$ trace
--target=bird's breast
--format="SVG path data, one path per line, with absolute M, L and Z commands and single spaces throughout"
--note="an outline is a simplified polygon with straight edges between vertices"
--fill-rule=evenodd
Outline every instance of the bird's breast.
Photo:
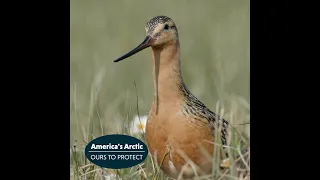
M 213 152 L 213 145 L 212 145 L 213 137 L 210 128 L 206 125 L 196 120 L 191 116 L 189 117 L 182 113 L 179 113 L 180 109 L 173 111 L 168 110 L 166 113 L 160 112 L 157 114 L 151 111 L 146 126 L 146 139 L 149 150 L 155 161 L 162 169 L 164 171 L 175 178 L 176 172 L 180 172 L 189 159 L 201 167 L 205 166 L 204 172 L 210 172 L 212 166 L 207 166 L 211 164 L 211 156 Z

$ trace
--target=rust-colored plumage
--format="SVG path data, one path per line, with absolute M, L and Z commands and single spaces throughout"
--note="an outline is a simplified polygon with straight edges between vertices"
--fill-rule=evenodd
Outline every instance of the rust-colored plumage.
M 221 127 L 221 141 L 225 146 L 226 142 L 227 131 L 229 124 L 226 120 L 218 117 L 215 113 L 210 110 L 189 91 L 184 83 L 181 75 L 180 56 L 180 47 L 177 28 L 171 18 L 164 16 L 158 16 L 151 19 L 146 25 L 146 31 L 147 35 L 145 39 L 141 44 L 131 51 L 123 56 L 114 61 L 117 62 L 126 58 L 148 47 L 152 48 L 153 71 L 154 91 L 154 99 L 147 122 L 146 129 L 146 140 L 150 152 L 163 171 L 167 174 L 173 177 L 177 177 L 182 170 L 184 177 L 192 177 L 195 171 L 189 166 L 184 165 L 190 160 L 198 166 L 197 174 L 206 174 L 211 173 L 212 167 L 212 155 L 214 150 L 212 143 L 208 143 L 214 141 L 214 134 L 215 127 Z

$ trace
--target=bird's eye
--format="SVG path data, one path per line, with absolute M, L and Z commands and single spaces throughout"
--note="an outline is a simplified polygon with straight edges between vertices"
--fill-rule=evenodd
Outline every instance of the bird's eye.
M 170 27 L 166 24 L 164 28 L 166 30 L 170 29 L 168 28 Z

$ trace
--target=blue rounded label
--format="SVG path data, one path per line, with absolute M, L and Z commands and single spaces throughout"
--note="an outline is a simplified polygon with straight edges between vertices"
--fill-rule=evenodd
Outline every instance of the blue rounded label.
M 108 135 L 99 137 L 89 142 L 85 149 L 85 155 L 92 163 L 97 165 L 101 167 L 107 168 L 118 169 L 131 167 L 136 165 L 144 161 L 148 154 L 148 150 L 146 144 L 140 140 L 132 136 L 116 134 Z

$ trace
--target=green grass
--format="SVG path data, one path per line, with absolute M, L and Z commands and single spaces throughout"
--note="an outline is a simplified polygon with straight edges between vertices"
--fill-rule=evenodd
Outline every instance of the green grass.
M 246 140 L 250 139 L 250 124 L 238 125 L 250 122 L 250 25 L 249 0 L 235 0 L 171 1 L 167 0 L 159 1 L 99 1 L 71 0 L 70 26 L 71 30 L 70 49 L 71 53 L 70 58 L 71 73 L 70 86 L 70 117 L 71 121 L 70 148 L 70 179 L 101 179 L 102 174 L 110 173 L 110 170 L 91 165 L 84 155 L 84 148 L 87 142 L 102 135 L 117 133 L 133 135 L 129 132 L 129 123 L 137 113 L 138 106 L 140 116 L 148 114 L 152 103 L 153 91 L 150 49 L 145 50 L 116 65 L 113 60 L 134 47 L 143 40 L 145 34 L 144 29 L 145 22 L 155 15 L 167 15 L 174 20 L 178 28 L 181 47 L 182 75 L 187 86 L 208 108 L 224 116 Z M 158 172 L 158 179 L 165 179 L 165 175 L 160 171 L 155 172 L 154 164 L 148 156 L 141 171 L 138 166 L 113 172 L 118 179 L 140 179 L 145 176 L 151 180 Z M 235 165 L 226 170 L 220 170 L 214 166 L 214 176 L 232 179 L 242 179 L 238 169 Z M 237 150 L 238 140 L 234 139 L 230 145 L 236 149 L 229 148 L 230 153 L 234 153 L 234 161 L 243 163 L 241 169 L 248 169 L 249 164 L 242 161 L 248 161 L 248 155 L 239 160 Z M 142 136 L 137 137 L 143 141 Z M 247 141 L 245 145 L 251 145 Z
M 87 143 L 96 137 L 104 135 L 102 124 L 102 120 L 99 115 L 97 108 L 97 103 L 96 99 L 98 91 L 94 88 L 92 88 L 92 93 L 89 110 L 88 123 L 80 126 L 83 128 L 81 142 L 75 139 L 70 148 L 70 158 L 71 170 L 70 179 L 102 179 L 102 177 L 109 173 L 114 174 L 114 179 L 169 179 L 156 165 L 148 155 L 147 159 L 144 162 L 136 166 L 130 168 L 117 170 L 110 170 L 93 165 L 84 157 L 84 148 Z M 201 179 L 228 179 L 226 178 L 237 179 L 241 175 L 243 170 L 246 173 L 250 172 L 249 160 L 249 153 L 241 154 L 243 147 L 240 147 L 240 137 L 245 143 L 245 148 L 248 148 L 250 145 L 248 141 L 248 134 L 243 129 L 242 125 L 234 124 L 235 117 L 238 122 L 248 122 L 250 117 L 248 117 L 250 109 L 249 105 L 246 103 L 247 112 L 246 116 L 241 116 L 244 110 L 238 111 L 239 104 L 244 103 L 241 98 L 242 103 L 231 101 L 231 108 L 230 113 L 224 113 L 224 108 L 219 108 L 219 101 L 216 110 L 217 113 L 230 120 L 230 122 L 235 128 L 231 130 L 231 135 L 229 140 L 230 144 L 227 146 L 228 154 L 230 154 L 230 160 L 231 164 L 230 168 L 221 171 L 219 167 L 220 161 L 217 157 L 220 151 L 215 151 L 213 165 L 213 175 L 202 177 L 200 176 L 196 178 Z M 131 134 L 129 130 L 129 122 L 125 120 L 117 133 L 135 136 L 145 142 L 143 134 Z M 77 118 L 77 114 L 79 113 L 75 107 L 76 100 L 75 102 L 71 102 L 71 118 Z M 216 137 L 214 145 L 218 150 L 222 150 L 219 134 L 217 130 L 215 136 Z M 137 109 L 136 113 L 139 114 L 139 107 L 137 102 Z M 95 136 L 95 131 L 101 132 Z M 240 129 L 243 134 L 238 135 Z M 98 124 L 100 124 L 101 131 L 99 129 Z M 242 168 L 239 167 L 242 163 Z M 248 179 L 248 175 L 245 175 Z M 233 99 L 238 99 L 234 97 Z M 138 103 L 138 95 L 137 98 Z

